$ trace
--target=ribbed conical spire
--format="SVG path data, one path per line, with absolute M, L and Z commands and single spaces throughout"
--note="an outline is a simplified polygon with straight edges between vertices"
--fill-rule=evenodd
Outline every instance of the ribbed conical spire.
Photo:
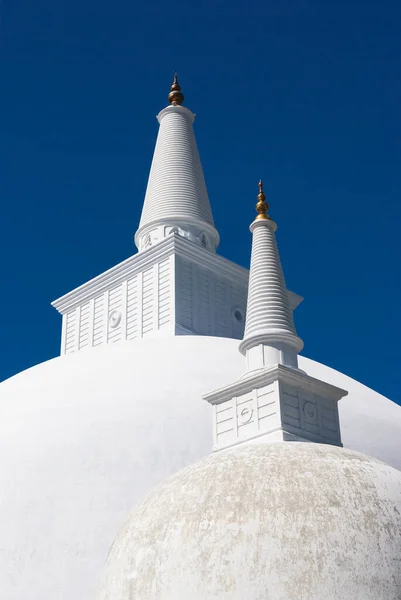
M 275 237 L 276 225 L 267 214 L 268 208 L 261 180 L 256 208 L 258 215 L 250 227 L 253 237 L 245 334 L 239 350 L 246 355 L 247 371 L 241 379 L 203 396 L 213 407 L 213 424 L 214 450 L 219 451 L 242 443 L 289 442 L 314 442 L 342 446 L 337 403 L 347 392 L 311 377 L 298 368 L 297 354 L 303 347 L 302 341 L 296 334 Z
M 170 105 L 161 111 L 157 117 L 160 126 L 148 182 L 139 228 L 135 236 L 135 241 L 138 249 L 142 250 L 162 239 L 171 232 L 174 231 L 212 251 L 216 249 L 219 242 L 219 235 L 215 228 L 201 163 L 193 130 L 194 113 L 180 105 L 184 98 L 176 75 L 169 96 Z
M 277 227 L 267 214 L 267 207 L 261 181 L 257 207 L 258 216 L 250 227 L 253 236 L 247 309 L 246 322 L 244 338 L 240 345 L 240 351 L 248 357 L 248 365 L 250 369 L 279 363 L 297 367 L 297 361 L 296 355 L 303 347 L 302 340 L 297 337 L 294 324 L 276 241 L 275 234 Z

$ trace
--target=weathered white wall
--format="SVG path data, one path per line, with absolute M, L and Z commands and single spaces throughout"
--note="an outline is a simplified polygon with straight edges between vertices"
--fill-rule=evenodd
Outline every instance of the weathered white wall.
M 401 593 L 401 472 L 361 454 L 327 445 L 303 443 L 242 445 L 207 458 L 184 470 L 153 490 L 148 498 L 135 507 L 114 541 L 108 558 L 100 600 L 399 600 Z

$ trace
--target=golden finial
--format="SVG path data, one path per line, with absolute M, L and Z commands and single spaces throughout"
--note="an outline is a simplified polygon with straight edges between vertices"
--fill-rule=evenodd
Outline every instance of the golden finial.
M 168 100 L 170 104 L 175 105 L 180 105 L 183 103 L 184 97 L 183 93 L 181 91 L 181 87 L 178 82 L 177 74 L 175 72 L 174 77 L 173 83 L 171 86 L 171 90 L 168 96 Z
M 267 211 L 269 207 L 267 203 L 266 202 L 266 197 L 263 190 L 263 184 L 262 180 L 260 180 L 258 186 L 259 184 L 259 193 L 257 197 L 258 201 L 256 205 L 256 211 L 258 212 L 258 216 L 255 218 L 258 220 L 266 219 L 270 219 L 270 215 L 267 215 Z

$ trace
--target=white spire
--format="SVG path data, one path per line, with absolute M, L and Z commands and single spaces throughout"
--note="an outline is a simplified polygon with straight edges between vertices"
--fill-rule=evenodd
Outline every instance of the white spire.
M 152 245 L 173 231 L 214 252 L 219 242 L 219 235 L 215 228 L 202 168 L 193 130 L 194 113 L 182 106 L 183 95 L 175 75 L 169 98 L 170 105 L 162 110 L 157 117 L 160 126 L 148 182 L 139 228 L 135 235 L 135 243 L 140 251 Z
M 253 236 L 245 334 L 239 350 L 247 357 L 248 371 L 280 364 L 296 368 L 298 367 L 297 354 L 303 347 L 303 342 L 296 334 L 292 313 L 278 251 L 275 235 L 277 227 L 267 214 L 268 206 L 265 201 L 262 181 L 259 185 L 260 189 L 256 207 L 259 214 L 250 227 Z
M 268 206 L 261 181 L 257 207 L 258 216 L 250 227 L 253 237 L 245 334 L 239 349 L 247 358 L 247 373 L 240 380 L 205 395 L 204 399 L 213 405 L 213 424 L 214 450 L 218 451 L 241 443 L 297 441 L 305 441 L 337 445 L 342 446 L 338 409 L 338 402 L 347 392 L 309 376 L 298 368 L 297 354 L 303 347 L 302 340 L 296 335 L 275 237 L 276 225 L 267 214 Z

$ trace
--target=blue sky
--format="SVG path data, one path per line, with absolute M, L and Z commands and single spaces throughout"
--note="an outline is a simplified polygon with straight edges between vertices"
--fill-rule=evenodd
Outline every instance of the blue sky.
M 222 236 L 219 253 L 247 267 L 251 241 L 248 226 L 253 217 L 258 178 L 263 177 L 271 214 L 279 225 L 278 240 L 288 287 L 306 297 L 296 315 L 297 328 L 305 343 L 304 353 L 347 374 L 401 403 L 399 376 L 401 323 L 399 308 L 400 281 L 401 103 L 401 5 L 398 1 L 323 2 L 317 0 L 154 2 L 71 0 L 4 0 L 1 6 L 0 177 L 1 218 L 0 223 L 0 268 L 2 287 L 0 314 L 1 342 L 0 379 L 58 354 L 61 320 L 49 302 L 134 253 L 133 236 L 138 223 L 157 130 L 156 113 L 164 106 L 174 70 L 178 71 L 188 107 L 196 113 L 196 135 L 217 226 Z

